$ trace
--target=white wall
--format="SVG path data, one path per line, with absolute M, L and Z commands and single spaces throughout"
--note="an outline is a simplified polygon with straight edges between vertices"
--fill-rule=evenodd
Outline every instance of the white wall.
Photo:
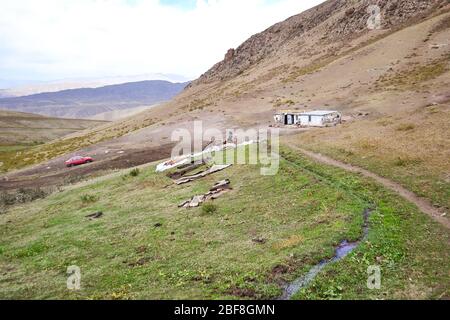
M 309 122 L 309 116 L 300 116 L 300 124 L 304 126 L 323 126 L 323 122 L 321 121 L 325 118 L 322 116 L 311 116 L 311 122 Z

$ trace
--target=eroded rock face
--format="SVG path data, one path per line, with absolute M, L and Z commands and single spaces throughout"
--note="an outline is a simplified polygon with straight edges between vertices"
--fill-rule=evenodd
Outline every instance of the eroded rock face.
M 269 56 L 279 50 L 284 50 L 300 39 L 304 39 L 316 32 L 324 35 L 323 40 L 336 43 L 352 39 L 368 32 L 367 22 L 372 13 L 368 9 L 370 5 L 379 5 L 381 18 L 381 28 L 388 29 L 400 25 L 415 17 L 419 17 L 447 4 L 449 0 L 365 0 L 359 1 L 337 0 L 328 0 L 322 4 L 277 24 L 258 34 L 254 35 L 235 50 L 231 49 L 227 52 L 223 61 L 219 62 L 192 84 L 205 83 L 231 78 L 238 75 L 257 62 Z
M 228 62 L 232 60 L 235 54 L 235 49 L 229 49 L 226 54 L 224 60 L 224 62 Z

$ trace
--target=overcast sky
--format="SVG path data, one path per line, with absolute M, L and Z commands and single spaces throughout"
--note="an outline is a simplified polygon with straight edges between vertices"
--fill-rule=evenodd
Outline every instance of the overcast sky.
M 275 23 L 324 1 L 320 0 L 55 0 L 0 0 L 0 80 L 50 80 L 70 78 L 100 77 L 122 75 L 133 75 L 156 72 L 177 74 L 193 78 L 198 76 L 222 59 L 228 48 L 236 47 L 253 34 L 261 31 Z

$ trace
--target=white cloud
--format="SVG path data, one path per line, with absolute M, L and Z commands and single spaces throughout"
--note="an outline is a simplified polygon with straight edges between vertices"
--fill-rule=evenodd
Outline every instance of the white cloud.
M 261 31 L 273 24 L 323 1 L 320 0 L 197 0 L 196 7 L 190 9 L 174 6 L 166 6 L 155 0 L 0 0 L 0 78 L 20 78 L 40 77 L 48 79 L 57 78 L 140 74 L 151 72 L 159 72 L 198 76 L 222 58 L 228 48 L 236 47 L 253 34 Z

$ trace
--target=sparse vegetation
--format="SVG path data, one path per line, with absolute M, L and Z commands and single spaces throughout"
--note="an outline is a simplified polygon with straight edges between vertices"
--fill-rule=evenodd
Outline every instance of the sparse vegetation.
M 0 149 L 0 160 L 3 164 L 0 168 L 4 173 L 13 169 L 17 169 L 43 162 L 54 158 L 83 148 L 100 142 L 120 137 L 143 128 L 151 125 L 155 123 L 155 119 L 144 119 L 137 124 L 129 125 L 126 122 L 119 124 L 115 127 L 102 128 L 102 130 L 98 131 L 94 130 L 78 137 L 68 138 L 56 140 L 45 144 L 21 149 L 21 151 L 12 151 L 2 152 Z
M 410 123 L 405 123 L 403 124 L 402 124 L 398 126 L 397 126 L 396 130 L 399 131 L 409 131 L 414 130 L 416 126 L 414 124 Z
M 380 144 L 381 143 L 377 140 L 373 138 L 361 138 L 355 142 L 355 145 L 359 148 L 363 150 L 373 150 L 378 148 Z
M 434 79 L 448 71 L 448 66 L 450 59 L 450 55 L 447 55 L 446 57 L 438 59 L 428 64 L 424 65 L 420 65 L 405 71 L 397 73 L 391 74 L 386 74 L 380 77 L 376 85 L 379 90 L 402 90 L 411 89 L 420 84 L 427 81 Z
M 441 20 L 432 28 L 431 33 L 437 33 L 450 29 L 450 17 L 446 17 Z
M 394 161 L 394 165 L 398 167 L 403 167 L 412 165 L 416 165 L 420 163 L 420 159 L 418 159 L 408 156 L 398 156 Z
M 280 106 L 290 107 L 294 105 L 295 105 L 295 101 L 294 101 L 290 99 L 278 99 L 273 102 L 274 107 L 277 108 L 282 107 Z
M 295 81 L 300 77 L 309 74 L 311 74 L 318 71 L 333 61 L 338 58 L 332 56 L 331 57 L 327 57 L 318 59 L 307 65 L 302 67 L 297 66 L 293 67 L 293 69 L 286 78 L 282 79 L 282 83 L 287 83 Z
M 135 168 L 131 170 L 129 174 L 131 177 L 136 177 L 140 174 L 140 170 L 139 168 Z
M 210 215 L 216 213 L 218 209 L 216 205 L 212 203 L 204 203 L 202 207 L 202 214 L 205 215 Z
M 6 209 L 6 207 L 11 206 L 18 204 L 22 204 L 44 198 L 51 192 L 45 191 L 40 188 L 36 188 L 32 189 L 20 189 L 16 191 L 12 192 L 0 192 L 0 207 L 4 210 L 0 209 L 0 213 Z
M 336 159 L 359 166 L 400 183 L 405 187 L 418 195 L 429 199 L 443 208 L 450 207 L 450 180 L 446 179 L 445 173 L 449 171 L 447 140 L 450 138 L 448 130 L 445 130 L 449 117 L 449 111 L 441 107 L 437 113 L 430 113 L 428 108 L 419 107 L 418 109 L 404 115 L 404 123 L 396 124 L 396 119 L 389 120 L 384 127 L 379 121 L 360 121 L 326 131 L 321 130 L 302 133 L 301 139 L 289 139 L 294 143 L 300 143 L 301 147 L 324 154 Z M 346 138 L 349 134 L 353 135 L 351 139 Z M 383 123 L 387 119 L 381 119 Z
M 393 124 L 393 121 L 389 119 L 381 119 L 377 121 L 377 125 L 378 124 L 381 126 L 386 127 Z
M 96 196 L 91 194 L 82 194 L 80 198 L 83 204 L 89 204 L 97 202 L 100 199 Z
M 204 99 L 195 99 L 182 109 L 188 110 L 190 112 L 197 110 L 202 110 L 206 108 L 207 107 L 213 105 L 211 104 L 213 103 L 206 98 Z

